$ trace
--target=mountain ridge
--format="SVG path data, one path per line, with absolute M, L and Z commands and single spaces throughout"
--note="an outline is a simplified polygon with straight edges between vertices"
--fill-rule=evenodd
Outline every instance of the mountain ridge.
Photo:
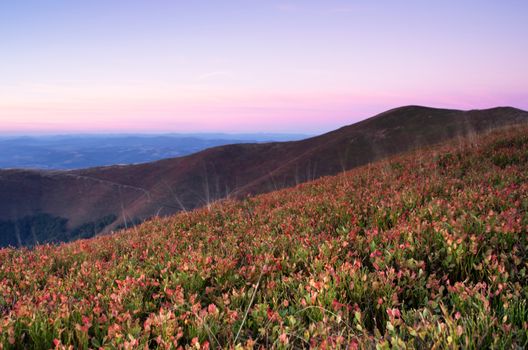
M 364 120 L 321 135 L 298 141 L 225 145 L 211 148 L 186 156 L 139 164 L 111 166 L 65 171 L 0 170 L 0 221 L 12 221 L 43 214 L 67 220 L 64 240 L 74 239 L 69 233 L 84 226 L 99 227 L 99 222 L 108 222 L 110 215 L 116 219 L 104 226 L 100 232 L 105 233 L 157 215 L 165 216 L 180 211 L 208 205 L 217 200 L 225 198 L 239 198 L 291 186 L 327 175 L 332 175 L 392 155 L 435 144 L 450 139 L 493 130 L 498 128 L 528 121 L 528 112 L 510 107 L 499 107 L 482 110 L 465 111 L 417 106 L 402 106 L 376 115 Z M 99 232 L 86 232 L 88 236 Z M 10 243 L 18 242 L 11 237 Z M 28 235 L 28 243 L 33 239 Z

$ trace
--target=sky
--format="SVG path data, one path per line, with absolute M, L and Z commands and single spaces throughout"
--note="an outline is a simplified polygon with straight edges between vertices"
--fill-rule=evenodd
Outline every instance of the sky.
M 412 104 L 446 108 L 473 109 L 507 105 L 528 110 L 528 0 L 415 0 L 285 1 L 263 0 L 185 0 L 92 0 L 88 1 L 56 0 L 0 1 L 0 133 L 135 132 L 272 132 L 319 133 L 352 123 L 394 107 Z

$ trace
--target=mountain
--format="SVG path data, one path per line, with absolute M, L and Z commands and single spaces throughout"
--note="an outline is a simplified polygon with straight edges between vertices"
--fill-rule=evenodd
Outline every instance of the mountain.
M 226 200 L 195 211 L 154 219 L 127 231 L 59 245 L 43 245 L 30 249 L 0 249 L 0 349 L 145 349 L 306 349 L 525 349 L 528 344 L 528 125 L 467 138 L 389 158 L 334 176 L 330 176 L 291 188 L 240 200 Z
M 174 134 L 152 135 L 133 134 L 99 135 L 60 135 L 15 137 L 0 136 L 0 168 L 51 169 L 75 169 L 118 164 L 128 164 L 143 163 L 173 157 L 186 155 L 200 151 L 207 148 L 229 144 L 255 142 L 263 142 L 300 139 L 308 137 L 306 136 L 287 134 Z
M 390 110 L 363 121 L 326 134 L 299 141 L 228 145 L 211 148 L 188 156 L 135 165 L 100 167 L 68 171 L 52 171 L 6 170 L 0 171 L 0 211 L 1 245 L 24 245 L 50 241 L 62 241 L 116 230 L 158 215 L 165 216 L 180 211 L 208 205 L 221 198 L 241 198 L 251 194 L 267 192 L 333 174 L 378 160 L 388 156 L 441 142 L 445 140 L 488 132 L 495 129 L 528 121 L 528 112 L 508 107 L 467 111 L 438 109 L 416 106 L 408 106 Z

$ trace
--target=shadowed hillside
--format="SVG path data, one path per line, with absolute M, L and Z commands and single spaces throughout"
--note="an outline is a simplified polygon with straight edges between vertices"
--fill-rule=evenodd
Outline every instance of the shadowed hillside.
M 299 141 L 258 144 L 240 144 L 216 147 L 183 157 L 136 165 L 102 167 L 71 171 L 38 171 L 10 170 L 0 171 L 0 224 L 12 229 L 7 233 L 2 233 L 2 245 L 32 244 L 49 240 L 67 240 L 117 229 L 156 215 L 165 215 L 210 204 L 218 199 L 267 192 L 340 172 L 398 153 L 434 144 L 449 139 L 487 132 L 496 128 L 528 121 L 528 113 L 514 108 L 504 107 L 485 110 L 463 111 L 410 106 L 394 109 L 360 122 L 323 135 Z M 65 218 L 64 230 L 59 233 L 33 232 L 36 228 L 28 227 L 25 233 L 17 233 L 17 227 L 22 226 L 20 220 L 31 221 L 34 216 L 44 214 L 59 222 Z M 83 226 L 95 228 L 82 231 Z

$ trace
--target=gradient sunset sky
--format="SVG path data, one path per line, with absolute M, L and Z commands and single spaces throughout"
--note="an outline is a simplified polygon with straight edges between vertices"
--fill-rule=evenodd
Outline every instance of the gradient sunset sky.
M 528 110 L 528 1 L 439 0 L 276 1 L 271 0 L 219 1 L 105 0 L 73 1 L 16 0 L 0 2 L 0 133 L 133 132 L 289 132 L 318 133 L 349 124 L 394 107 L 410 104 L 466 109 L 508 105 Z

